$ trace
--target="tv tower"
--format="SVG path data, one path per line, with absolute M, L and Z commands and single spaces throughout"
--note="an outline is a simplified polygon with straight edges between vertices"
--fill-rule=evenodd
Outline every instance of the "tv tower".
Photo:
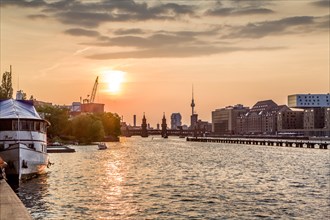
M 192 110 L 192 115 L 194 115 L 194 109 L 195 105 L 194 100 L 194 89 L 192 84 L 192 100 L 191 104 Z

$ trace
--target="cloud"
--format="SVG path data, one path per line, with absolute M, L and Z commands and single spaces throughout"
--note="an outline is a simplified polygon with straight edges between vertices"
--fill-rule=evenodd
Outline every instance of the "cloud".
M 31 14 L 33 15 L 29 15 L 26 17 L 33 20 L 38 19 L 44 19 L 48 18 L 48 16 L 43 14 Z
M 233 1 L 218 1 L 214 3 L 212 7 L 205 12 L 204 15 L 211 16 L 222 16 L 220 17 L 229 16 L 235 16 L 256 15 L 264 15 L 274 13 L 274 11 L 265 7 L 271 3 L 263 1 L 235 0 L 231 0 Z
M 315 6 L 329 8 L 330 6 L 330 1 L 328 0 L 322 0 L 318 1 L 312 2 L 310 3 Z
M 16 0 L 2 0 L 0 5 L 2 6 L 0 7 L 13 6 L 25 8 L 34 8 L 47 6 L 47 4 L 46 2 L 42 0 L 34 1 Z
M 61 0 L 56 2 L 52 1 L 48 2 L 41 0 L 30 1 L 26 0 L 14 1 L 4 0 L 1 5 L 2 7 L 11 6 L 26 8 L 40 8 L 43 13 L 47 13 L 63 24 L 76 25 L 90 28 L 94 28 L 106 22 L 142 21 L 151 20 L 176 20 L 183 16 L 195 16 L 194 7 L 190 5 L 179 4 L 175 3 L 158 4 L 151 6 L 144 2 L 139 3 L 132 0 L 115 0 L 89 1 L 67 0 Z
M 74 36 L 82 36 L 91 37 L 95 37 L 100 35 L 99 32 L 95 31 L 88 30 L 79 28 L 71 28 L 73 29 L 68 29 L 64 31 L 64 33 Z
M 169 58 L 167 57 L 176 58 L 183 58 L 192 57 L 205 56 L 217 54 L 222 53 L 227 53 L 239 51 L 268 51 L 273 50 L 284 49 L 281 47 L 264 47 L 252 48 L 230 47 L 224 47 L 206 46 L 202 47 L 198 46 L 179 46 L 177 47 L 171 47 L 155 48 L 143 50 L 131 51 L 124 52 L 104 53 L 99 53 L 87 56 L 86 58 L 97 60 L 118 59 L 127 59 L 132 58 L 136 59 L 155 58 Z
M 296 17 L 291 17 L 285 18 L 278 20 L 250 23 L 244 26 L 240 26 L 232 27 L 229 34 L 223 36 L 223 38 L 261 38 L 270 35 L 275 35 L 293 33 L 298 33 L 308 29 L 309 26 L 313 25 L 317 26 L 316 23 L 316 17 L 308 16 L 298 16 Z M 300 30 L 294 30 L 292 29 L 299 26 Z
M 214 28 L 210 30 L 200 31 L 156 31 L 146 36 L 126 35 L 122 35 L 113 37 L 105 36 L 98 36 L 94 42 L 85 43 L 86 45 L 101 46 L 118 46 L 123 47 L 146 48 L 157 48 L 166 47 L 172 45 L 198 45 L 200 46 L 212 44 L 214 37 L 218 37 L 219 28 Z M 120 29 L 113 32 L 119 31 L 121 33 L 129 33 L 131 32 L 136 33 L 136 32 L 140 33 L 147 32 L 140 29 L 133 30 L 131 29 L 126 30 Z M 204 37 L 208 40 L 201 40 L 200 37 Z
M 132 28 L 134 29 L 118 29 L 113 32 L 116 35 L 128 35 L 132 34 L 135 35 L 133 34 L 138 35 L 143 34 L 146 32 L 141 29 L 137 28 Z
M 274 11 L 266 8 L 242 8 L 244 9 L 236 8 L 219 8 L 217 9 L 210 9 L 206 11 L 205 15 L 214 16 L 234 16 L 253 15 L 262 15 L 267 14 L 274 13 Z

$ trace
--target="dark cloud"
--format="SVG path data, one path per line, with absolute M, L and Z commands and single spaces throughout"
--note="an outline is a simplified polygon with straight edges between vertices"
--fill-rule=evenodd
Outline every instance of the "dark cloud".
M 26 17 L 33 20 L 36 19 L 44 19 L 48 18 L 48 16 L 43 14 L 34 14 L 33 15 L 29 15 Z
M 73 29 L 68 29 L 64 31 L 64 33 L 74 36 L 78 36 L 95 37 L 100 36 L 99 32 L 95 31 L 88 30 L 79 28 L 71 28 Z
M 330 6 L 330 1 L 328 0 L 319 0 L 321 1 L 317 1 L 310 3 L 315 6 L 329 8 Z
M 262 15 L 274 13 L 274 11 L 270 9 L 266 8 L 266 6 L 270 5 L 269 1 L 265 2 L 266 1 L 236 0 L 233 0 L 229 1 L 221 1 L 223 2 L 218 1 L 214 3 L 213 7 L 205 12 L 204 14 L 210 16 L 235 16 L 254 15 Z
M 131 29 L 118 29 L 112 32 L 116 35 L 127 35 L 134 34 L 132 35 L 137 34 L 135 35 L 143 34 L 146 32 L 141 29 L 135 28 Z
M 205 31 L 180 31 L 174 32 L 164 31 L 160 31 L 157 33 L 166 34 L 175 35 L 185 37 L 190 37 L 207 36 L 214 36 L 218 35 L 220 28 L 213 28 L 213 29 Z
M 22 0 L 1 0 L 1 4 L 0 5 L 1 7 L 12 6 L 27 8 L 28 8 L 44 7 L 48 5 L 45 1 L 41 0 L 28 1 Z
M 223 36 L 223 38 L 261 38 L 270 35 L 277 35 L 282 34 L 293 33 L 291 29 L 295 27 L 300 27 L 299 31 L 303 31 L 304 27 L 308 27 L 311 25 L 315 25 L 315 17 L 309 16 L 300 16 L 298 17 L 294 17 L 284 18 L 279 20 L 259 22 L 255 23 L 250 23 L 245 26 L 232 27 L 232 29 L 229 34 Z
M 237 16 L 248 15 L 252 15 L 267 14 L 274 13 L 274 11 L 266 8 L 242 8 L 244 9 L 236 8 L 220 8 L 216 9 L 211 9 L 205 12 L 206 15 L 215 16 Z
M 22 0 L 18 1 L 3 0 L 1 4 L 4 7 L 9 6 L 39 8 L 45 13 L 49 13 L 57 20 L 64 24 L 77 25 L 84 27 L 97 27 L 101 24 L 107 22 L 137 21 L 156 20 L 164 19 L 171 20 L 179 19 L 180 17 L 185 15 L 194 16 L 194 7 L 189 5 L 179 4 L 175 3 L 159 4 L 151 6 L 144 2 L 139 3 L 132 0 L 117 0 L 89 1 L 67 0 L 62 0 L 55 2 L 48 2 L 41 0 Z

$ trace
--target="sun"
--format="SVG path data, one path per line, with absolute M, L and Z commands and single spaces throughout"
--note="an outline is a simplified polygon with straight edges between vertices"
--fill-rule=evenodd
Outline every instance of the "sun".
M 105 79 L 105 81 L 107 85 L 107 91 L 112 94 L 118 94 L 121 90 L 122 83 L 124 82 L 125 76 L 125 72 L 117 70 L 107 70 L 102 72 Z

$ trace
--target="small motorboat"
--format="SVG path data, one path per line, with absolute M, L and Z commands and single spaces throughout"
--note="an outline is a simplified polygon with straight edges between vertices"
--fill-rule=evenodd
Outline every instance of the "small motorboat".
M 98 149 L 100 150 L 104 150 L 108 148 L 106 144 L 104 143 L 98 143 Z

